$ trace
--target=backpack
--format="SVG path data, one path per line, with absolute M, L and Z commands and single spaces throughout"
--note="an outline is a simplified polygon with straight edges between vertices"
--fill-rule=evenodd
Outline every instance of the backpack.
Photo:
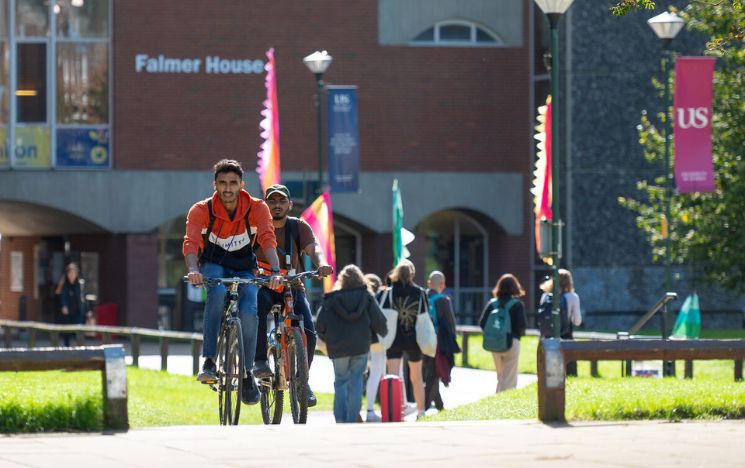
M 429 313 L 433 323 L 436 333 L 438 332 L 439 328 L 438 320 L 437 316 L 436 303 L 440 298 L 444 297 L 441 293 L 436 293 L 428 298 L 429 306 Z
M 536 316 L 536 328 L 539 330 L 541 337 L 548 338 L 553 337 L 552 300 L 552 294 L 547 294 L 547 300 L 539 306 Z M 572 328 L 571 323 L 568 318 L 568 314 L 566 298 L 566 293 L 562 293 L 560 297 L 560 337 L 570 336 L 572 332 Z
M 509 312 L 510 308 L 519 301 L 513 297 L 502 306 L 496 298 L 490 301 L 492 309 L 486 321 L 483 334 L 483 349 L 494 352 L 505 352 L 511 347 L 512 341 L 512 335 L 511 320 Z

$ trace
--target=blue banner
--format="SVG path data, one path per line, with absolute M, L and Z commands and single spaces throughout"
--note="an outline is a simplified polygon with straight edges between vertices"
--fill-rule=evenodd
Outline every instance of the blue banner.
M 111 167 L 110 150 L 110 130 L 101 128 L 73 129 L 66 128 L 57 130 L 56 139 L 56 167 L 85 168 L 107 168 Z
M 327 86 L 328 150 L 329 183 L 331 192 L 357 192 L 359 188 L 359 140 L 357 106 L 357 86 Z

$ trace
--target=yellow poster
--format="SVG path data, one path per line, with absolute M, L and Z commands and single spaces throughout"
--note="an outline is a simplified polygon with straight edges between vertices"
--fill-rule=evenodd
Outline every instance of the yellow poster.
M 7 147 L 7 127 L 0 127 L 0 170 L 4 169 L 8 169 L 10 166 L 10 161 L 8 156 Z
M 33 168 L 49 168 L 51 165 L 50 153 L 49 149 L 50 145 L 50 132 L 48 127 L 17 127 L 15 131 L 14 162 L 13 167 L 18 169 Z

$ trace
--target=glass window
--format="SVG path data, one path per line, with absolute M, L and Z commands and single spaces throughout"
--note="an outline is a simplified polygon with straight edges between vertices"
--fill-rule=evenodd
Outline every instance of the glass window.
M 414 40 L 416 42 L 434 42 L 435 38 L 434 33 L 434 27 L 432 27 L 419 34 Z
M 49 8 L 48 0 L 17 0 L 16 11 L 16 34 L 20 37 L 47 37 L 49 33 Z
M 63 124 L 103 124 L 108 123 L 108 43 L 57 43 L 57 122 Z
M 471 42 L 471 27 L 463 25 L 441 25 L 439 28 L 439 37 L 440 41 L 457 42 Z
M 496 42 L 496 39 L 488 33 L 482 29 L 481 28 L 477 28 L 476 33 L 476 41 L 480 43 L 492 43 Z
M 47 86 L 46 73 L 46 43 L 23 43 L 17 45 L 17 87 L 16 91 L 17 105 L 17 123 L 35 123 L 46 122 L 47 118 L 46 111 L 47 106 L 46 91 Z
M 81 37 L 90 38 L 108 38 L 109 0 L 57 0 L 55 5 L 57 36 L 63 38 L 77 38 Z

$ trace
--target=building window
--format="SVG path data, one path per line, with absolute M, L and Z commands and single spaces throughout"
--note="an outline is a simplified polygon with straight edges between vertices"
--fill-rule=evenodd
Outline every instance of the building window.
M 110 133 L 110 86 L 111 0 L 0 0 L 0 168 L 35 169 L 56 168 L 111 168 Z M 7 44 L 16 44 L 10 51 Z M 14 97 L 8 106 L 8 96 Z
M 485 28 L 472 22 L 464 21 L 447 21 L 438 23 L 422 32 L 414 38 L 413 43 L 415 45 L 463 46 L 494 46 L 501 45 L 502 42 L 497 35 L 489 31 Z

